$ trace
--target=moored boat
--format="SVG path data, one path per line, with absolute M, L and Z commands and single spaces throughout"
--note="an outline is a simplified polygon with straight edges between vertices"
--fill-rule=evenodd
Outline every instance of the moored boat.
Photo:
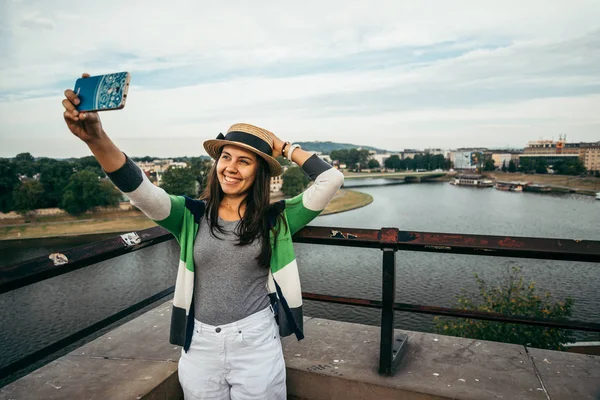
M 600 192 L 599 192 L 597 193 L 596 194 L 596 200 L 600 200 Z
M 521 192 L 523 191 L 523 184 L 519 182 L 497 182 L 495 188 L 498 190 L 506 191 Z
M 527 192 L 550 192 L 553 190 L 550 186 L 538 184 L 529 183 L 523 186 L 523 190 Z
M 484 187 L 492 187 L 494 182 L 490 180 L 481 175 L 461 175 L 451 181 L 449 183 L 458 186 Z
M 510 191 L 518 192 L 522 192 L 523 190 L 523 186 L 521 185 L 513 185 L 512 187 L 511 185 Z

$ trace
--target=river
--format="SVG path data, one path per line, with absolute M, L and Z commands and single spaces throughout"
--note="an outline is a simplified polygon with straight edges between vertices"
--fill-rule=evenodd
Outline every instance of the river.
M 319 217 L 311 223 L 320 226 L 373 228 L 398 227 L 402 230 L 600 240 L 600 202 L 586 196 L 504 192 L 492 188 L 484 189 L 457 187 L 442 182 L 374 187 L 364 187 L 360 190 L 373 196 L 373 204 L 348 212 Z M 0 296 L 0 367 L 173 285 L 175 278 L 178 255 L 177 243 L 170 241 L 13 291 Z M 571 297 L 574 301 L 573 319 L 600 322 L 600 297 L 598 293 L 600 266 L 592 263 L 568 262 L 409 252 L 401 251 L 397 257 L 397 302 L 451 307 L 462 288 L 474 294 L 477 288 L 472 274 L 477 273 L 490 283 L 497 283 L 511 266 L 521 266 L 526 279 L 534 281 L 541 292 L 549 290 L 556 299 Z M 381 264 L 382 254 L 380 250 L 341 248 L 318 245 L 295 244 L 304 292 L 379 299 L 381 294 Z M 0 243 L 1 260 L 21 260 L 28 254 L 36 256 L 82 243 L 86 238 L 61 239 L 57 240 L 36 240 Z M 305 315 L 378 325 L 380 316 L 377 310 L 312 302 L 305 302 Z M 397 328 L 429 332 L 432 328 L 432 316 L 397 313 Z M 600 340 L 600 335 L 577 333 L 578 340 Z

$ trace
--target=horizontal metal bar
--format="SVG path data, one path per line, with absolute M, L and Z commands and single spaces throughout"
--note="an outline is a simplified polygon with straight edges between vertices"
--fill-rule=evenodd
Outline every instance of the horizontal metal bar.
M 67 261 L 63 264 L 55 263 L 49 256 L 43 256 L 8 266 L 0 267 L 0 294 L 78 269 L 137 250 L 172 239 L 174 238 L 169 232 L 159 226 L 135 232 L 139 238 L 139 242 L 134 245 L 127 245 L 121 236 L 117 235 L 111 238 L 72 248 L 62 252 L 60 259 Z
M 558 239 L 504 236 L 477 235 L 407 231 L 398 231 L 397 244 L 397 249 L 408 251 L 467 254 L 490 256 L 592 262 L 600 262 L 600 241 L 573 239 Z M 294 234 L 294 242 L 302 243 L 371 248 L 382 248 L 378 234 L 384 230 L 348 228 L 337 228 L 309 226 Z
M 20 359 L 0 368 L 0 376 L 7 376 L 16 372 L 76 342 L 97 331 L 102 329 L 155 302 L 173 293 L 174 291 L 174 285 L 119 312 L 89 326 L 60 340 L 42 348 Z
M 593 332 L 600 332 L 600 324 L 596 323 L 573 320 L 555 320 L 524 316 L 511 316 L 503 314 L 470 310 L 431 306 L 426 306 L 401 303 L 395 303 L 395 310 L 398 311 L 438 315 L 443 315 L 451 317 L 496 321 L 497 322 L 522 324 L 539 326 L 551 328 L 577 330 Z
M 522 324 L 540 326 L 561 329 L 567 329 L 594 332 L 600 332 L 600 324 L 589 322 L 573 320 L 555 320 L 524 316 L 511 316 L 502 314 L 487 312 L 442 307 L 418 305 L 403 303 L 394 303 L 394 309 L 397 311 L 426 314 L 441 315 L 452 317 L 494 321 L 498 322 Z M 303 299 L 338 304 L 382 309 L 382 301 L 359 298 L 325 295 L 303 292 Z
M 361 298 L 346 297 L 317 294 L 313 293 L 303 292 L 302 296 L 304 300 L 310 300 L 330 303 L 348 305 L 380 309 L 384 306 L 381 300 L 373 300 Z
M 407 251 L 430 252 L 541 259 L 592 262 L 600 262 L 600 241 L 497 236 L 401 231 L 385 228 L 380 230 L 374 229 L 340 228 L 308 226 L 295 234 L 293 240 L 298 243 L 305 243 L 368 248 L 376 248 L 391 247 Z M 70 249 L 62 253 L 68 262 L 57 266 L 47 255 L 9 266 L 0 267 L 0 294 L 130 252 L 172 239 L 172 235 L 162 228 L 155 227 L 136 232 L 140 239 L 139 245 L 127 246 L 120 236 Z M 397 238 L 381 237 L 381 234 L 393 232 Z

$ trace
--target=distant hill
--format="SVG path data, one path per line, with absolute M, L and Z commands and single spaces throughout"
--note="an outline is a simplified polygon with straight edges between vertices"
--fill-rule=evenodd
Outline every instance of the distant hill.
M 363 146 L 345 143 L 340 143 L 328 141 L 323 142 L 319 141 L 312 141 L 310 142 L 295 142 L 298 144 L 305 150 L 319 152 L 328 154 L 335 150 L 359 148 L 375 151 L 379 153 L 386 153 L 387 150 L 378 149 L 373 147 L 367 146 Z

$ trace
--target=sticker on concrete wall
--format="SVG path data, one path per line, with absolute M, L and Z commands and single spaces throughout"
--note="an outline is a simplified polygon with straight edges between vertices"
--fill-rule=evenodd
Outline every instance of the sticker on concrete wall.
M 49 259 L 53 261 L 54 266 L 57 266 L 62 265 L 68 263 L 68 259 L 64 254 L 60 253 L 53 253 L 49 255 Z
M 138 244 L 142 242 L 140 238 L 136 232 L 132 232 L 121 235 L 121 237 L 127 247 L 133 246 Z

